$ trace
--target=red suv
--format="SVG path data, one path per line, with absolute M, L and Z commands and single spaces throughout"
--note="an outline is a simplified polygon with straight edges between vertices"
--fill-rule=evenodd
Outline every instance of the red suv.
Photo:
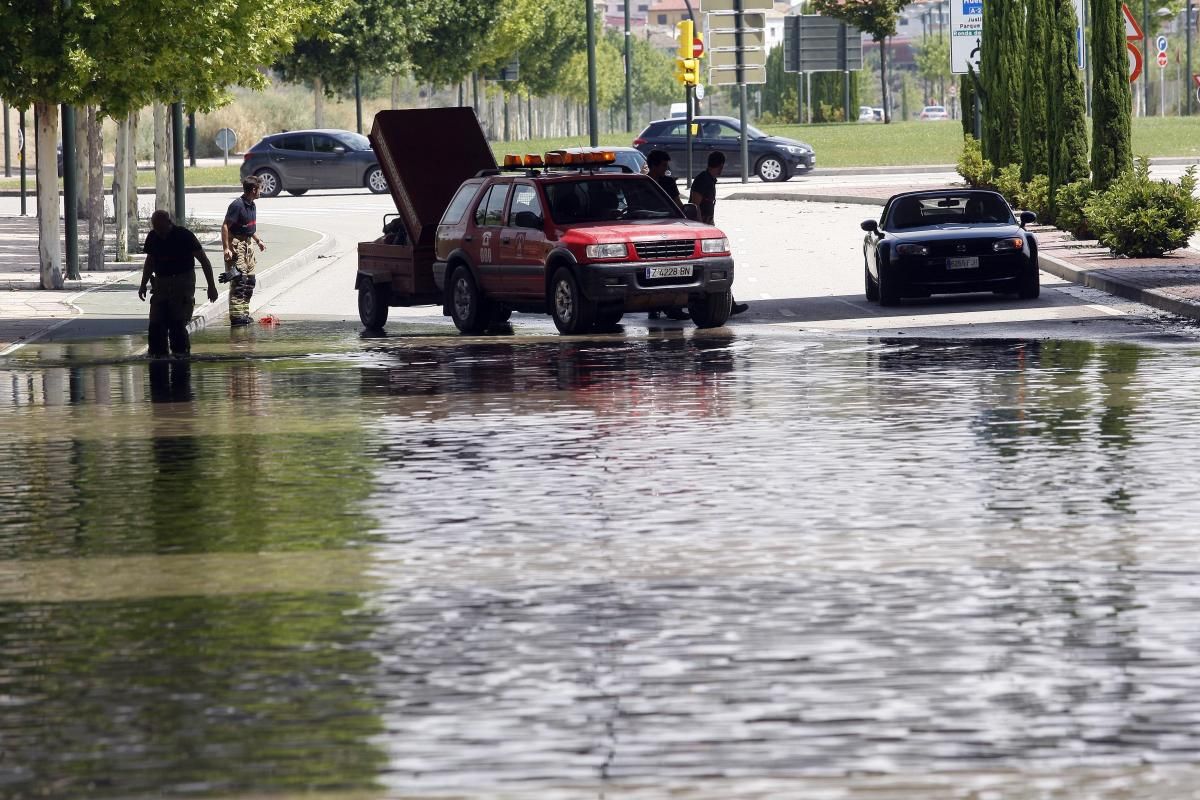
M 730 312 L 734 267 L 727 238 L 719 229 L 694 221 L 649 177 L 615 168 L 611 153 L 568 154 L 559 152 L 540 157 L 506 157 L 506 169 L 485 170 L 462 184 L 449 203 L 436 230 L 433 278 L 443 297 L 443 310 L 463 333 L 478 333 L 507 320 L 513 311 L 550 313 L 560 333 L 575 334 L 614 326 L 626 312 L 661 310 L 687 305 L 698 328 L 723 326 Z

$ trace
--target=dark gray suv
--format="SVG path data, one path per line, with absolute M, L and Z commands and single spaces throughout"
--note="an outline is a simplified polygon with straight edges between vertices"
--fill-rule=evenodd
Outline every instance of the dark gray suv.
M 367 137 L 346 130 L 322 129 L 283 132 L 266 136 L 246 152 L 240 172 L 242 178 L 255 174 L 260 180 L 260 195 L 270 197 L 286 191 L 299 197 L 310 189 L 348 188 L 365 187 L 375 193 L 388 192 L 388 184 Z

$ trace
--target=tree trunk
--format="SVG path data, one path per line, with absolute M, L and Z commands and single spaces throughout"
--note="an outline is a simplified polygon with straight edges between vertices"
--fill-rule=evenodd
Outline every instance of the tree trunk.
M 115 159 L 112 188 L 114 205 L 115 235 L 116 250 L 115 261 L 124 262 L 129 261 L 128 240 L 128 164 L 129 152 L 128 117 L 117 120 Z
M 87 137 L 81 141 L 86 142 L 88 171 L 87 180 L 80 185 L 87 187 L 86 195 L 88 210 L 88 249 L 87 268 L 90 272 L 104 271 L 104 187 L 102 125 L 96 106 L 89 106 L 86 110 L 86 123 Z
M 173 199 L 170 192 L 169 165 L 172 160 L 167 135 L 167 117 L 166 108 L 163 104 L 155 103 L 153 107 L 154 133 L 155 198 L 154 209 L 171 209 L 173 205 Z
M 57 146 L 59 137 L 58 110 L 56 106 L 43 101 L 35 103 L 38 136 L 36 165 L 37 207 L 39 230 L 40 287 L 44 289 L 62 289 L 64 284 L 62 268 L 62 250 L 59 231 L 60 213 L 57 172 Z
M 313 78 L 314 107 L 314 128 L 325 128 L 325 98 L 324 85 L 321 78 Z
M 137 135 L 139 119 L 139 111 L 134 110 L 129 117 L 129 170 L 127 174 L 128 198 L 127 202 L 128 212 L 128 252 L 136 253 L 140 251 L 140 237 L 139 208 L 137 192 L 137 166 L 138 162 Z
M 391 81 L 391 108 L 396 109 L 399 105 L 399 100 L 400 78 L 398 75 L 393 75 Z
M 887 57 L 886 36 L 882 39 L 878 40 L 880 47 L 881 98 L 882 98 L 884 122 L 886 124 L 890 123 L 891 119 L 891 114 L 887 78 Z
M 75 115 L 76 169 L 76 184 L 78 188 L 76 209 L 77 219 L 83 220 L 87 219 L 88 205 L 87 191 L 89 170 L 88 163 L 88 114 L 86 108 L 80 107 Z

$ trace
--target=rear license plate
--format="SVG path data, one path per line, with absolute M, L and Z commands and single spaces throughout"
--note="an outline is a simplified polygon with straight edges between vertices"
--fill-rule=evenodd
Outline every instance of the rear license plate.
M 980 266 L 978 257 L 955 257 L 946 259 L 946 267 L 948 270 L 963 269 L 976 269 Z
M 678 265 L 674 266 L 645 267 L 646 279 L 665 278 L 691 277 L 693 273 L 693 265 Z

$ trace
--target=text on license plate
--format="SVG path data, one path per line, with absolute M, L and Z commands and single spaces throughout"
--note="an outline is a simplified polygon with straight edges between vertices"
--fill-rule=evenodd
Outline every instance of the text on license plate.
M 946 259 L 946 267 L 948 270 L 961 269 L 975 269 L 979 267 L 979 258 L 974 257 L 952 257 Z
M 645 267 L 646 279 L 663 278 L 668 278 L 691 277 L 693 273 L 693 265 L 677 265 L 673 266 Z

